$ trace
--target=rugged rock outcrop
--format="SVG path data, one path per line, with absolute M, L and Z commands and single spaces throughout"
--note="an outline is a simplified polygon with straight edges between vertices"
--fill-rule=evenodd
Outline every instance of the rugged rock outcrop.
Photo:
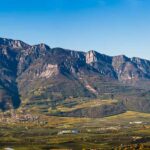
M 54 101 L 56 105 L 62 104 L 63 100 L 71 97 L 74 98 L 78 98 L 85 97 L 89 98 L 98 97 L 109 97 L 109 99 L 111 95 L 116 95 L 118 96 L 126 94 L 127 95 L 132 95 L 133 92 L 136 97 L 136 88 L 144 90 L 149 88 L 150 82 L 150 61 L 138 58 L 129 58 L 122 55 L 113 57 L 102 54 L 95 51 L 83 52 L 76 51 L 59 48 L 51 48 L 45 44 L 41 44 L 32 46 L 18 40 L 15 40 L 0 38 L 0 108 L 4 109 L 8 109 L 12 107 L 17 108 L 22 103 L 27 106 L 31 106 L 46 107 L 47 109 L 51 106 Z

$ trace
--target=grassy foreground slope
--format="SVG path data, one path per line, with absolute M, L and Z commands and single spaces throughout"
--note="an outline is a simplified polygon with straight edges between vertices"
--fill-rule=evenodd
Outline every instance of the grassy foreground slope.
M 91 149 L 110 150 L 115 149 L 113 150 L 136 149 L 142 149 L 146 150 L 150 149 L 150 114 L 129 111 L 122 114 L 98 119 L 94 118 L 93 119 L 89 118 L 82 118 L 62 117 L 58 117 L 50 116 L 50 117 L 42 115 L 40 117 L 39 123 L 25 121 L 27 122 L 5 123 L 0 123 L 0 149 L 3 150 L 6 148 L 10 147 L 16 150 L 38 150 L 61 149 L 71 149 L 75 150 L 86 149 Z M 41 123 L 43 120 L 47 120 L 45 124 Z M 76 133 L 72 133 L 69 131 L 76 131 Z M 62 131 L 67 132 L 67 133 L 62 134 Z

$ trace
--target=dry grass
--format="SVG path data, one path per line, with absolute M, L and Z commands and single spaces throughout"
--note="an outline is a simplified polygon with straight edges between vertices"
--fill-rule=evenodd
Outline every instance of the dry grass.
M 57 109 L 58 110 L 63 112 L 67 112 L 72 111 L 78 109 L 92 107 L 104 105 L 108 105 L 111 104 L 116 103 L 119 101 L 117 100 L 104 100 L 97 99 L 93 100 L 85 102 L 86 101 L 79 103 L 79 104 L 74 106 L 74 107 L 69 108 L 69 107 L 62 106 L 58 106 Z

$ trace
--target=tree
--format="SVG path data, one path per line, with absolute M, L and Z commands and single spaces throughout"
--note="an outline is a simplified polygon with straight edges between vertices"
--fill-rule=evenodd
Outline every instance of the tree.
M 114 98 L 114 95 L 112 93 L 111 95 L 111 100 L 115 99 Z

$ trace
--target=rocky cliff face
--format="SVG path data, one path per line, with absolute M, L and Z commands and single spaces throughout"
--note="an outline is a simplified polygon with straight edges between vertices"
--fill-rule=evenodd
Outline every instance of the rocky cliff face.
M 125 56 L 115 56 L 117 57 L 113 57 L 113 61 L 112 63 L 113 67 L 117 74 L 119 81 L 130 83 L 132 82 L 134 83 L 140 80 L 148 80 L 150 79 L 149 72 L 149 66 L 150 61 L 141 59 L 139 58 L 128 58 Z
M 22 103 L 26 102 L 26 105 L 31 105 L 50 106 L 54 101 L 59 104 L 61 101 L 70 97 L 97 97 L 102 95 L 105 93 L 110 93 L 119 92 L 126 86 L 121 83 L 126 83 L 134 85 L 134 83 L 143 82 L 150 83 L 150 61 L 138 58 L 129 58 L 123 55 L 112 57 L 99 53 L 95 51 L 84 52 L 80 52 L 58 48 L 51 48 L 44 44 L 42 44 L 31 46 L 21 41 L 16 40 L 6 39 L 0 38 L 0 108 L 7 109 L 12 106 L 16 108 Z M 123 89 L 127 90 L 128 88 Z

